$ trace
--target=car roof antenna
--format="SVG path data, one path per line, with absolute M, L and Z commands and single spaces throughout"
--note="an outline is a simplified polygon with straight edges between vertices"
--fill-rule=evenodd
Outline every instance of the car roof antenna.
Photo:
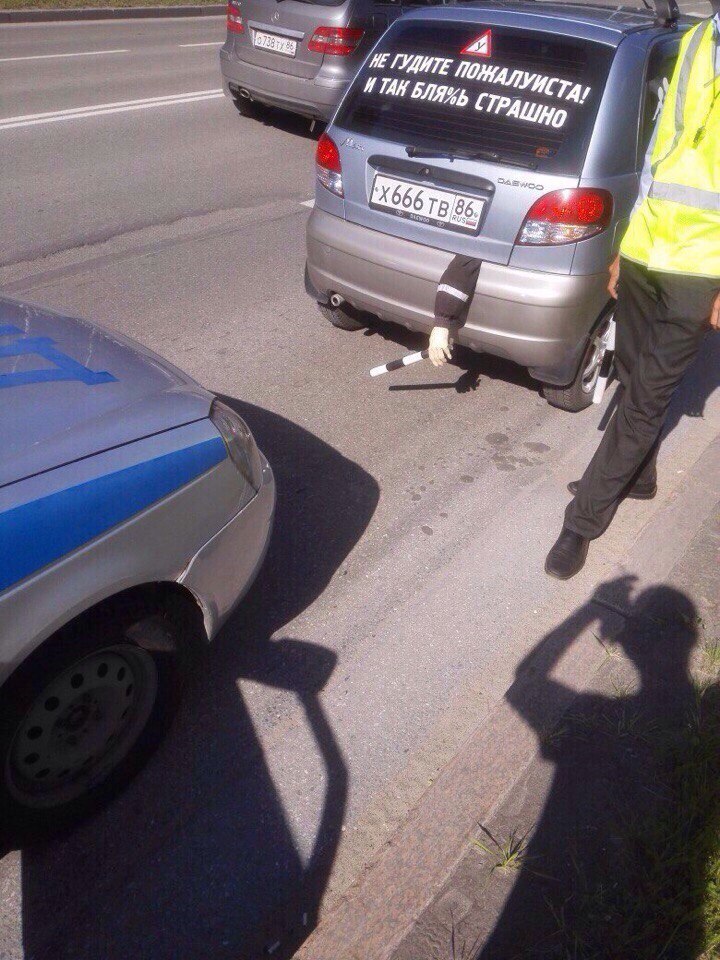
M 656 13 L 656 23 L 658 26 L 669 27 L 674 26 L 677 22 L 680 15 L 677 0 L 654 0 Z

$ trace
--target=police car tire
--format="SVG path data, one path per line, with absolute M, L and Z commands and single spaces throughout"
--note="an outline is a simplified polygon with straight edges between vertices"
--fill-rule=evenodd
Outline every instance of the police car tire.
M 368 322 L 359 318 L 362 316 L 351 307 L 343 305 L 335 308 L 330 306 L 319 304 L 320 311 L 325 318 L 336 328 L 352 332 L 368 328 Z
M 106 803 L 126 786 L 147 761 L 161 740 L 177 710 L 189 671 L 192 645 L 183 635 L 184 629 L 180 618 L 170 618 L 170 612 L 134 605 L 104 612 L 95 617 L 90 613 L 53 636 L 21 666 L 0 690 L 0 803 L 8 833 L 14 842 L 22 844 L 62 830 Z M 132 627 L 133 636 L 142 636 L 143 624 L 161 616 L 165 637 L 176 647 L 175 652 L 151 652 L 157 675 L 157 685 L 148 718 L 131 748 L 101 781 L 70 802 L 52 807 L 32 806 L 21 803 L 10 788 L 8 769 L 10 749 L 15 735 L 27 714 L 49 683 L 74 664 L 98 651 L 118 645 L 141 646 L 127 636 Z

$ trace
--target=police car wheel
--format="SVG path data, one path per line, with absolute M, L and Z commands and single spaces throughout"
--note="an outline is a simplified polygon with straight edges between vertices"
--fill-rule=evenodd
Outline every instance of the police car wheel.
M 606 347 L 603 339 L 608 327 L 608 320 L 604 319 L 594 330 L 586 349 L 575 380 L 566 387 L 557 387 L 547 384 L 542 386 L 542 394 L 550 405 L 571 412 L 579 412 L 589 407 L 593 401 L 593 397 Z
M 322 314 L 334 327 L 347 331 L 359 331 L 368 327 L 368 321 L 362 319 L 363 315 L 347 304 L 343 304 L 337 307 L 333 307 L 319 304 L 319 307 Z
M 7 810 L 10 827 L 20 840 L 64 826 L 105 802 L 131 779 L 154 749 L 177 708 L 186 673 L 186 662 L 174 624 L 163 619 L 166 650 L 159 652 L 142 647 L 144 628 L 149 632 L 156 618 L 135 611 L 94 623 L 90 617 L 55 637 L 12 677 L 0 694 L 0 806 Z

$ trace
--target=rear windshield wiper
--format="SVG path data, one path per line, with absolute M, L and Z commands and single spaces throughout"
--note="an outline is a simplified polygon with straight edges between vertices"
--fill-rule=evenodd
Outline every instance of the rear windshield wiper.
M 421 159 L 447 159 L 451 160 L 460 159 L 470 160 L 483 159 L 533 170 L 537 168 L 537 161 L 523 160 L 502 155 L 492 150 L 487 149 L 471 152 L 448 150 L 434 150 L 410 145 L 405 148 L 409 157 Z

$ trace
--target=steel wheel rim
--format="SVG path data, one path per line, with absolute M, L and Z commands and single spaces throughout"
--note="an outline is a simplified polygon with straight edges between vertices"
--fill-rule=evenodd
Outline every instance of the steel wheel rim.
M 5 778 L 9 793 L 24 806 L 35 808 L 53 808 L 77 799 L 107 778 L 129 754 L 137 742 L 151 715 L 157 696 L 157 670 L 153 658 L 145 651 L 130 644 L 121 644 L 95 652 L 79 660 L 53 678 L 36 699 L 17 728 L 6 759 Z

